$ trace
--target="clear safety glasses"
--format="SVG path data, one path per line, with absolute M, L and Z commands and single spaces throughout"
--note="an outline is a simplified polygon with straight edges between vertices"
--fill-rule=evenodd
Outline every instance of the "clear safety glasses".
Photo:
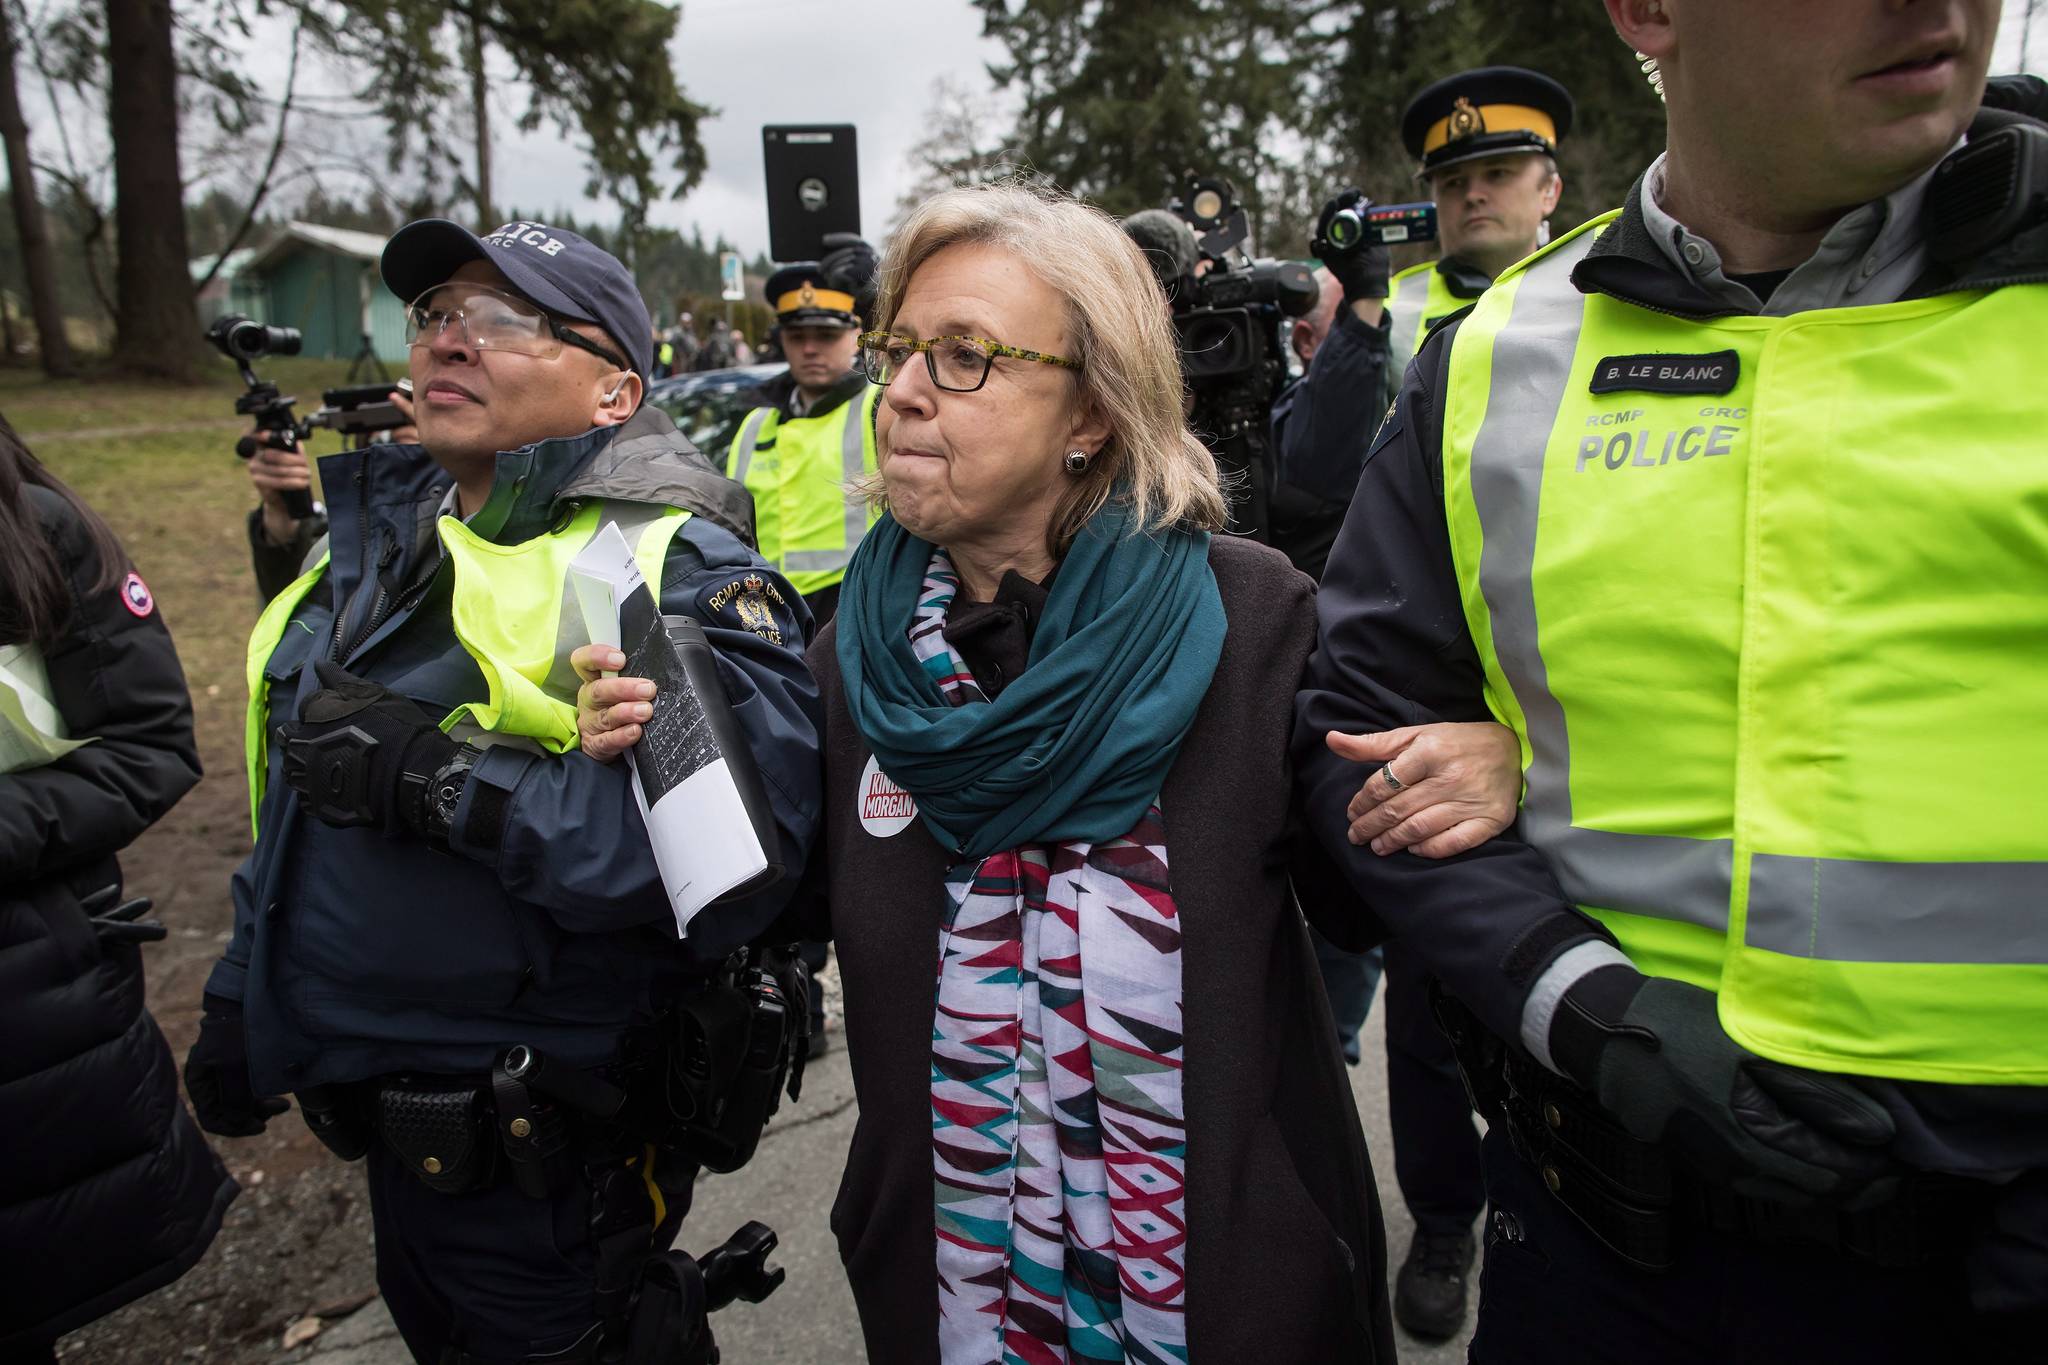
M 422 295 L 408 307 L 406 317 L 406 342 L 409 347 L 429 346 L 451 324 L 457 326 L 470 347 L 480 351 L 499 351 L 547 359 L 559 355 L 565 343 L 597 356 L 622 371 L 632 367 L 612 351 L 580 335 L 532 303 L 513 294 L 487 285 L 456 284 L 440 285 Z

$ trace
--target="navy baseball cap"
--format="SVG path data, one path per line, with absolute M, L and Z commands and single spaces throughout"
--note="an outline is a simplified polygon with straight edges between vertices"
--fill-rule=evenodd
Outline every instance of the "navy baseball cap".
M 482 237 L 447 219 L 422 219 L 402 226 L 387 242 L 379 267 L 385 283 L 406 305 L 447 280 L 466 262 L 483 259 L 499 269 L 519 293 L 557 317 L 599 325 L 644 381 L 652 367 L 652 327 L 650 315 L 630 273 L 617 258 L 575 233 L 534 222 L 511 222 Z

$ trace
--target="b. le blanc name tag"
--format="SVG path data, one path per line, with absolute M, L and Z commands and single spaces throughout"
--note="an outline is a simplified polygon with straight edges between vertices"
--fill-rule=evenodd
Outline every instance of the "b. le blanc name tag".
M 1734 349 L 1705 354 L 1655 353 L 1604 357 L 1596 363 L 1588 390 L 1592 393 L 1641 392 L 1690 395 L 1729 393 L 1739 377 L 1739 356 Z

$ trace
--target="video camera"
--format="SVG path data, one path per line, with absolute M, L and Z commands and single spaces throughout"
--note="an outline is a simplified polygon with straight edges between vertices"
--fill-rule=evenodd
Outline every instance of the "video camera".
M 1278 360 L 1276 325 L 1280 317 L 1300 316 L 1314 309 L 1320 291 L 1310 268 L 1303 263 L 1249 258 L 1242 249 L 1250 235 L 1247 216 L 1227 181 L 1190 174 L 1187 194 L 1171 199 L 1167 210 L 1188 224 L 1201 259 L 1209 263 L 1207 271 L 1195 273 L 1174 298 L 1176 322 L 1181 334 L 1184 370 L 1191 385 L 1255 377 L 1269 360 Z
M 1268 535 L 1271 474 L 1268 429 L 1271 408 L 1288 376 L 1278 334 L 1282 320 L 1311 312 L 1319 300 L 1319 286 L 1310 267 L 1298 262 L 1251 258 L 1243 249 L 1250 235 L 1248 218 L 1227 180 L 1188 173 L 1184 193 L 1171 199 L 1166 210 L 1148 210 L 1125 219 L 1125 230 L 1142 249 L 1172 304 L 1185 377 L 1194 399 L 1189 421 L 1224 469 L 1232 495 L 1232 530 L 1259 536 Z
M 406 426 L 409 420 L 390 399 L 394 389 L 410 395 L 410 379 L 401 379 L 395 384 L 352 385 L 323 391 L 323 407 L 302 420 L 293 412 L 297 397 L 281 394 L 275 383 L 259 378 L 251 363 L 266 355 L 298 355 L 304 342 L 297 329 L 265 325 L 241 315 L 227 314 L 215 320 L 206 333 L 207 340 L 237 365 L 247 391 L 235 401 L 236 415 L 252 417 L 259 431 L 286 437 L 288 448 L 295 449 L 317 429 L 358 436 Z M 287 513 L 295 518 L 305 518 L 313 509 L 308 490 L 292 490 L 283 494 Z M 246 435 L 237 441 L 236 454 L 246 461 L 263 445 L 255 435 Z
M 1328 244 L 1340 250 L 1348 250 L 1356 245 L 1381 246 L 1432 241 L 1437 237 L 1437 210 L 1433 201 L 1385 205 L 1375 204 L 1361 196 L 1354 204 L 1338 211 L 1327 226 Z

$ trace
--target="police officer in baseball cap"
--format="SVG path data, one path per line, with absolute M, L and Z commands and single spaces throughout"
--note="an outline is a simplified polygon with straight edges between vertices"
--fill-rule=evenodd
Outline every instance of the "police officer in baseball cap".
M 366 1159 L 381 1293 L 419 1361 L 587 1361 L 622 1353 L 644 1265 L 668 1248 L 688 1207 L 697 1160 L 644 1102 L 670 1075 L 678 1005 L 704 998 L 723 959 L 767 930 L 802 870 L 820 800 L 816 688 L 802 660 L 811 622 L 794 589 L 751 548 L 747 499 L 641 397 L 652 351 L 649 316 L 623 264 L 574 232 L 518 221 L 485 235 L 432 219 L 400 229 L 382 257 L 384 281 L 404 300 L 421 445 L 382 445 L 323 459 L 332 543 L 267 609 L 256 630 L 248 757 L 256 847 L 233 881 L 235 933 L 206 985 L 206 1013 L 186 1071 L 199 1121 L 217 1135 L 255 1134 L 294 1091 L 313 1131 L 344 1159 Z M 625 537 L 663 613 L 695 617 L 714 651 L 733 713 L 764 775 L 786 878 L 774 888 L 704 909 L 681 936 L 625 771 L 573 751 L 577 604 L 564 600 L 568 564 L 610 526 Z

